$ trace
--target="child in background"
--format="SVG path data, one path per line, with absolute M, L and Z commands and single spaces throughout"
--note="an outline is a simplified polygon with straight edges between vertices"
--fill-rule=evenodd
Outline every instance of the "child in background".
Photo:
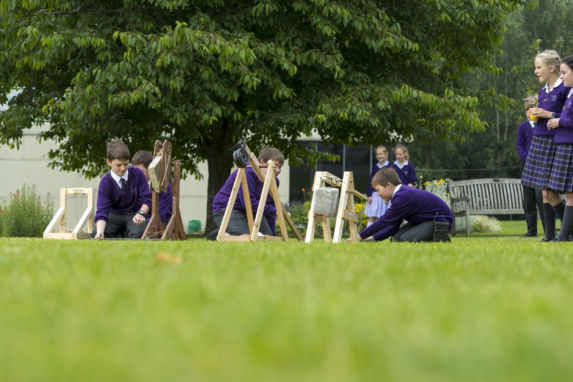
M 453 213 L 444 201 L 432 193 L 403 185 L 395 169 L 389 167 L 378 171 L 373 178 L 371 183 L 381 198 L 391 205 L 383 216 L 359 234 L 358 241 L 379 241 L 391 237 L 396 241 L 416 242 L 421 241 L 433 241 L 437 223 L 447 223 L 451 229 L 453 222 Z M 408 223 L 401 227 L 400 226 L 404 219 Z
M 368 218 L 367 227 L 376 221 L 381 216 L 385 213 L 388 208 L 388 204 L 379 196 L 372 186 L 372 180 L 374 176 L 378 171 L 391 165 L 388 160 L 388 152 L 385 146 L 380 145 L 375 148 L 375 153 L 377 161 L 376 165 L 374 165 L 369 178 L 368 195 L 367 193 L 368 199 L 365 214 Z
M 230 235 L 244 235 L 250 233 L 247 219 L 245 202 L 241 186 L 238 193 L 227 227 L 226 233 Z M 237 168 L 228 178 L 223 186 L 215 196 L 212 203 L 213 221 L 220 228 L 238 170 Z M 275 163 L 274 173 L 278 188 L 279 183 L 278 176 L 284 163 L 284 157 L 281 151 L 272 147 L 267 147 L 260 150 L 258 158 L 263 176 L 266 176 L 268 170 L 267 163 L 270 159 Z M 261 221 L 259 232 L 265 235 L 276 236 L 275 223 L 277 213 L 273 198 L 268 194 L 264 209 L 264 217 Z M 249 192 L 250 199 L 253 213 L 257 211 L 263 187 L 263 182 L 261 182 L 253 169 L 248 166 L 245 170 Z M 209 233 L 208 239 L 215 240 L 218 233 L 218 229 Z
M 146 228 L 146 219 L 151 206 L 151 192 L 145 176 L 141 170 L 135 167 L 129 166 L 130 153 L 128 147 L 121 141 L 111 141 L 107 147 L 106 163 L 112 169 L 103 176 L 99 184 L 97 198 L 97 211 L 94 218 L 96 225 L 93 235 L 95 239 L 111 238 L 141 238 Z
M 546 224 L 543 218 L 543 202 L 541 189 L 537 189 L 522 185 L 523 191 L 523 198 L 522 202 L 527 228 L 527 232 L 523 235 L 526 237 L 537 237 L 537 219 L 538 211 L 541 218 L 542 225 Z M 518 154 L 521 160 L 521 173 L 523 171 L 533 136 L 533 130 L 536 124 L 535 121 L 528 120 L 521 123 L 518 127 L 516 144 Z M 537 95 L 526 97 L 524 105 L 526 116 L 529 120 L 529 109 L 537 106 Z
M 417 180 L 416 172 L 414 167 L 409 161 L 409 155 L 408 150 L 406 146 L 402 144 L 397 144 L 395 148 L 395 155 L 396 159 L 394 162 L 394 166 L 396 167 L 398 174 L 403 181 L 404 179 L 404 183 L 413 188 Z
M 555 217 L 563 218 L 565 206 L 559 195 L 548 187 L 549 179 L 551 175 L 556 146 L 553 137 L 556 131 L 547 129 L 547 120 L 559 117 L 569 93 L 569 88 L 564 86 L 559 76 L 561 61 L 557 52 L 553 50 L 546 50 L 535 57 L 535 73 L 540 82 L 545 82 L 538 95 L 538 106 L 530 109 L 530 115 L 539 118 L 534 129 L 532 141 L 522 176 L 522 184 L 529 187 L 542 190 L 543 200 L 545 237 L 542 241 L 553 241 L 555 237 Z
M 167 191 L 159 193 L 159 201 L 158 212 L 162 223 L 165 227 L 170 220 L 172 213 L 172 199 L 173 197 L 171 189 L 170 184 L 168 184 Z M 150 179 L 148 169 L 149 166 L 153 160 L 153 154 L 149 151 L 141 150 L 135 153 L 131 161 L 133 166 L 138 168 L 142 170 L 148 183 Z

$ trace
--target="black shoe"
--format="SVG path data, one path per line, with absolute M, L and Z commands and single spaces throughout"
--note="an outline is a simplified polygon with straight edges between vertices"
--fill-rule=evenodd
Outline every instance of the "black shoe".
M 551 242 L 555 240 L 555 238 L 551 239 L 547 238 L 548 237 L 544 237 L 539 241 L 542 242 Z
M 522 236 L 524 237 L 537 237 L 537 233 L 533 233 L 527 232 L 527 233 Z

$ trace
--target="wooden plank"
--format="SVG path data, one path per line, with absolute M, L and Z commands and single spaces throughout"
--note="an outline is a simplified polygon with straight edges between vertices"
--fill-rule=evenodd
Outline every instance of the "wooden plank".
M 86 222 L 88 218 L 90 218 L 92 215 L 92 208 L 88 207 L 84 212 L 81 217 L 77 224 L 73 230 L 72 233 L 77 234 L 81 229 Z
M 55 226 L 59 221 L 64 214 L 65 210 L 65 207 L 60 207 L 56 212 L 54 216 L 49 223 L 45 230 L 44 229 L 43 237 L 46 238 L 47 234 L 51 234 L 55 227 Z
M 266 202 L 269 192 L 271 181 L 275 181 L 274 178 L 274 163 L 271 159 L 268 163 L 269 165 L 267 172 L 267 175 L 271 174 L 271 176 L 266 176 L 263 184 L 263 188 L 261 194 L 252 232 L 251 233 L 251 241 L 256 241 L 260 227 L 261 222 L 264 215 L 264 210 Z
M 308 213 L 308 219 L 305 240 L 306 243 L 310 243 L 314 239 L 316 219 L 315 215 L 311 208 Z M 322 173 L 324 173 L 320 171 L 315 172 L 312 190 L 318 189 L 322 183 Z M 314 193 L 313 196 L 314 198 Z M 311 205 L 312 207 L 312 202 Z
M 239 189 L 241 182 L 241 178 L 245 176 L 245 171 L 243 168 L 239 168 L 237 172 L 236 176 L 228 202 L 225 211 L 217 237 L 216 241 L 221 241 L 225 233 L 233 208 Z M 245 203 L 250 203 L 250 200 L 245 200 Z

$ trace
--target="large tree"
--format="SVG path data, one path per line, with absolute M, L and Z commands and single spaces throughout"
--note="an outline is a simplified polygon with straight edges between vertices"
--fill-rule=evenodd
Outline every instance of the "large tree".
M 324 140 L 349 144 L 387 142 L 404 135 L 428 141 L 437 137 L 461 138 L 469 131 L 483 127 L 476 109 L 476 98 L 457 91 L 461 74 L 473 66 L 490 67 L 493 50 L 502 40 L 504 16 L 519 0 L 250 0 L 0 0 L 0 101 L 6 102 L 9 91 L 19 91 L 8 102 L 9 108 L 0 114 L 0 144 L 19 145 L 23 130 L 39 122 L 48 122 L 50 127 L 41 138 L 57 141 L 58 147 L 49 153 L 53 165 L 64 170 L 79 170 L 90 178 L 104 172 L 105 141 L 120 136 L 132 149 L 149 148 L 159 136 L 170 138 L 186 172 L 198 175 L 197 164 L 204 159 L 209 163 L 208 204 L 226 178 L 232 165 L 230 146 L 244 136 L 254 149 L 266 144 L 278 146 L 293 162 L 308 155 L 294 140 L 315 130 Z

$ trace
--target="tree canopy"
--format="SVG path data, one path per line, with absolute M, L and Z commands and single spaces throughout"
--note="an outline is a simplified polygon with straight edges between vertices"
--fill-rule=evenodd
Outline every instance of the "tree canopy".
M 0 144 L 18 145 L 23 131 L 35 123 L 48 122 L 50 127 L 41 138 L 57 141 L 58 147 L 49 153 L 53 165 L 64 170 L 78 170 L 90 178 L 104 172 L 105 141 L 119 136 L 133 149 L 150 148 L 157 137 L 169 137 L 186 173 L 197 174 L 199 161 L 209 161 L 209 203 L 227 175 L 232 163 L 230 148 L 237 139 L 247 137 L 253 149 L 270 144 L 282 149 L 293 162 L 309 154 L 292 142 L 314 130 L 326 141 L 350 144 L 388 142 L 400 136 L 426 141 L 440 137 L 462 139 L 470 131 L 482 128 L 476 98 L 460 85 L 461 75 L 476 66 L 491 68 L 492 56 L 502 40 L 506 12 L 513 10 L 518 0 L 282 0 L 104 0 L 0 0 L 0 103 L 8 101 L 8 109 L 0 113 Z M 6 95 L 16 88 L 19 93 L 8 100 Z

